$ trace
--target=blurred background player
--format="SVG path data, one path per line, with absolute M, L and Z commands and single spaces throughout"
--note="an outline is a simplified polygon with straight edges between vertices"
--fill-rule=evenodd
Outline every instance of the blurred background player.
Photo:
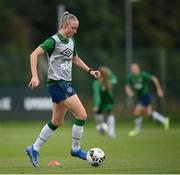
M 130 131 L 128 135 L 130 136 L 134 136 L 138 134 L 141 130 L 142 121 L 142 117 L 141 116 L 143 113 L 149 116 L 152 116 L 154 120 L 158 121 L 159 122 L 164 125 L 165 130 L 167 130 L 169 127 L 169 119 L 163 116 L 163 115 L 156 111 L 152 110 L 151 102 L 152 98 L 152 94 L 150 92 L 150 86 L 151 82 L 153 82 L 155 86 L 157 93 L 158 96 L 162 98 L 164 95 L 159 82 L 158 78 L 155 76 L 143 71 L 141 71 L 140 67 L 137 63 L 133 63 L 130 68 L 130 73 L 128 77 L 127 83 L 125 86 L 125 90 L 128 96 L 130 97 L 137 96 L 138 100 L 137 104 L 134 109 L 133 114 L 135 118 L 135 126 L 134 130 Z
M 101 78 L 97 80 L 94 80 L 93 85 L 94 105 L 93 111 L 95 112 L 95 120 L 97 125 L 96 126 L 97 130 L 102 134 L 106 132 L 108 132 L 108 136 L 112 138 L 114 138 L 116 137 L 115 130 L 115 118 L 112 112 L 113 107 L 114 103 L 113 96 L 113 87 L 117 82 L 117 78 L 112 71 L 108 68 L 104 66 L 102 66 L 98 69 L 101 73 Z M 106 125 L 105 118 L 106 116 L 107 118 L 107 123 Z

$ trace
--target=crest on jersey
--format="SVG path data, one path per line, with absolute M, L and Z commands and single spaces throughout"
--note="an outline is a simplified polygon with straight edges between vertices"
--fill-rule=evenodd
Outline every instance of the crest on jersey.
M 67 92 L 72 93 L 73 90 L 72 87 L 68 87 L 67 90 Z
M 61 54 L 67 57 L 70 57 L 73 52 L 71 49 L 67 48 L 61 52 Z

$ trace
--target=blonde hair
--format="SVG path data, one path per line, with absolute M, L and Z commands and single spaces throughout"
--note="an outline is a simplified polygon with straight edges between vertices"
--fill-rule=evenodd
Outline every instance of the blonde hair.
M 101 73 L 101 79 L 103 84 L 106 90 L 107 89 L 111 89 L 112 87 L 112 85 L 109 78 L 109 72 L 110 72 L 109 68 L 105 66 L 101 66 L 99 69 L 99 70 Z
M 99 68 L 100 72 L 105 73 L 103 74 L 108 74 L 110 70 L 109 69 L 108 67 L 104 66 L 100 66 Z
M 72 14 L 67 11 L 66 10 L 61 18 L 59 23 L 59 27 L 62 28 L 65 23 L 67 24 L 70 20 L 78 20 L 76 16 Z

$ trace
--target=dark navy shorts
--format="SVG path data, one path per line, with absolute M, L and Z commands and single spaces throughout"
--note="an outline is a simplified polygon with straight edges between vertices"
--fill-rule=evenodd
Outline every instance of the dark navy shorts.
M 149 106 L 151 103 L 152 99 L 152 95 L 151 94 L 147 94 L 141 97 L 140 98 L 138 102 L 138 104 L 140 104 L 145 107 Z
M 58 83 L 54 85 L 48 86 L 48 91 L 52 98 L 52 102 L 54 103 L 57 103 L 66 99 L 74 95 L 75 94 L 76 94 L 75 90 L 71 87 L 71 84 L 65 81 L 62 81 L 58 82 Z

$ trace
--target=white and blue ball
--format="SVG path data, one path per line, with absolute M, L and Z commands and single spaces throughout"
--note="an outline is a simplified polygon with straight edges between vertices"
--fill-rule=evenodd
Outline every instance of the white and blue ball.
M 88 151 L 87 156 L 87 160 L 89 164 L 96 167 L 99 166 L 104 162 L 105 158 L 105 154 L 103 150 L 99 148 L 92 148 Z

